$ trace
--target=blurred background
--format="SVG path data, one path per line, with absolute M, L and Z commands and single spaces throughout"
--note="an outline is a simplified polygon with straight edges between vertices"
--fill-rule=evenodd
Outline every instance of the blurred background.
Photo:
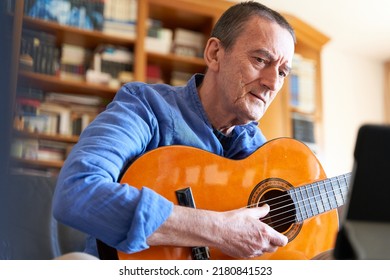
M 335 0 L 324 1 L 316 0 L 265 0 L 258 1 L 280 12 L 294 15 L 326 35 L 331 39 L 325 44 L 321 52 L 322 74 L 323 130 L 323 153 L 319 155 L 321 159 L 328 176 L 348 172 L 352 168 L 355 139 L 359 127 L 364 123 L 390 123 L 390 91 L 386 86 L 389 82 L 389 66 L 386 67 L 390 62 L 390 18 L 387 13 L 390 9 L 390 2 L 386 0 L 345 0 L 341 1 Z

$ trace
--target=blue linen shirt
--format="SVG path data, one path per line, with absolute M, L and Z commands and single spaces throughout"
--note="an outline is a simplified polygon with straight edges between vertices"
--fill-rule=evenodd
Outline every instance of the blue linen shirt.
M 59 175 L 53 202 L 53 212 L 56 219 L 90 235 L 87 242 L 86 252 L 97 256 L 96 237 L 115 249 L 129 253 L 136 252 L 148 248 L 146 240 L 169 216 L 173 208 L 173 204 L 146 186 L 141 189 L 118 183 L 118 179 L 132 161 L 146 152 L 161 146 L 174 145 L 184 145 L 196 147 L 228 158 L 239 159 L 247 157 L 265 142 L 265 138 L 255 122 L 241 126 L 236 126 L 232 134 L 228 137 L 214 130 L 207 118 L 198 94 L 197 87 L 203 80 L 203 75 L 197 73 L 188 82 L 186 86 L 178 87 L 162 84 L 153 85 L 137 82 L 125 84 L 117 93 L 113 100 L 84 131 L 68 156 Z

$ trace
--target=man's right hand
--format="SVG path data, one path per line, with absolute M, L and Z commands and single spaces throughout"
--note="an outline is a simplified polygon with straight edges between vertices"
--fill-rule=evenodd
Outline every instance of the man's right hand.
M 288 241 L 287 237 L 260 221 L 269 211 L 269 205 L 255 208 L 245 208 L 223 212 L 219 212 L 175 206 L 172 214 L 148 239 L 148 244 L 152 246 L 162 245 L 169 246 L 185 246 L 190 247 L 201 246 L 205 246 L 218 248 L 221 252 L 234 258 L 248 258 L 260 256 L 264 253 L 276 251 L 278 247 L 285 246 Z

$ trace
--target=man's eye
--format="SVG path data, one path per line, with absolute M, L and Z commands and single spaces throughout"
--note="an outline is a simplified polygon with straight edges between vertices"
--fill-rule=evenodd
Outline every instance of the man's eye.
M 256 57 L 256 61 L 260 63 L 266 63 L 265 59 L 258 57 Z
M 287 75 L 288 74 L 282 71 L 280 71 L 279 74 L 279 76 L 285 78 Z

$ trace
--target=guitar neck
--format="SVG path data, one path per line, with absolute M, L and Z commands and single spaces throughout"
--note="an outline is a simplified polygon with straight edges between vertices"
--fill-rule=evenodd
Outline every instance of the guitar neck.
M 292 199 L 295 205 L 296 215 L 296 222 L 301 222 L 307 219 L 320 214 L 336 208 L 342 206 L 345 202 L 347 194 L 351 173 L 341 175 L 323 180 L 289 190 L 288 192 Z

